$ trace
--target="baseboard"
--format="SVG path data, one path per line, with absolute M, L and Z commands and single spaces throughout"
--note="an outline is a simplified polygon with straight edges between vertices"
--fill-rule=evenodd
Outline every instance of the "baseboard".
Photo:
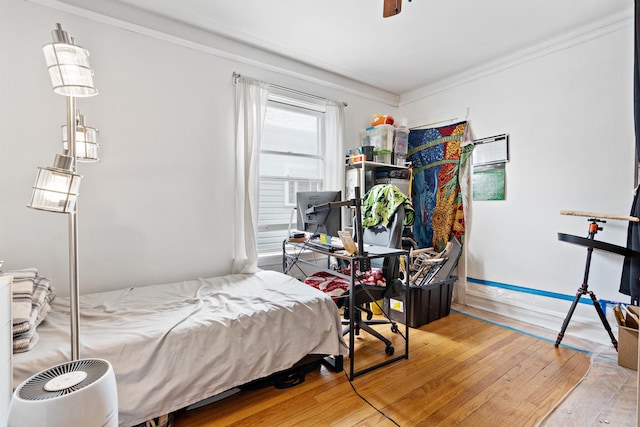
M 499 289 L 488 286 L 478 286 L 467 282 L 466 297 L 466 305 L 475 308 L 554 331 L 559 332 L 571 305 L 570 301 L 505 289 Z M 583 297 L 583 303 L 578 304 L 565 332 L 565 336 L 571 336 L 581 339 L 591 341 L 600 345 L 611 345 L 611 341 L 596 311 L 588 297 Z M 617 327 L 612 310 L 606 310 L 606 316 L 615 338 L 618 334 Z

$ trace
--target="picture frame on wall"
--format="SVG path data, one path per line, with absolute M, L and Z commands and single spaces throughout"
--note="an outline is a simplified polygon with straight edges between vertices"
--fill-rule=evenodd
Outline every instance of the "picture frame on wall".
M 474 166 L 481 166 L 504 163 L 509 161 L 508 139 L 508 134 L 502 134 L 485 138 L 474 140 L 474 149 L 472 155 L 472 162 Z

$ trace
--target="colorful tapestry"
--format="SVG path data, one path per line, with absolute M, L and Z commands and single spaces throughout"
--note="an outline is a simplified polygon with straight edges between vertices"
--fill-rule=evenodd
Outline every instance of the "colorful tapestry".
M 407 160 L 411 162 L 413 178 L 412 189 L 412 199 L 416 215 L 413 231 L 414 237 L 420 248 L 434 247 L 437 252 L 444 249 L 451 236 L 457 237 L 462 243 L 465 230 L 463 199 L 461 192 L 461 171 L 465 170 L 465 164 L 469 159 L 474 144 L 462 145 L 467 125 L 467 121 L 436 128 L 410 130 L 408 143 L 409 147 Z

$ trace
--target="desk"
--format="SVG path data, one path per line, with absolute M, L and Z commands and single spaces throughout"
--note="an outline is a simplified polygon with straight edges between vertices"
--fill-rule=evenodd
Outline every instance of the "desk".
M 364 245 L 366 256 L 351 256 L 341 251 L 332 252 L 328 250 L 310 246 L 302 242 L 290 242 L 286 239 L 283 243 L 283 273 L 288 274 L 295 265 L 302 271 L 298 263 L 310 266 L 317 270 L 327 271 L 336 276 L 349 280 L 349 313 L 354 313 L 354 287 L 357 281 L 355 264 L 359 261 L 396 256 L 405 258 L 405 265 L 408 265 L 408 251 L 404 250 L 370 245 Z M 389 356 L 383 361 L 359 370 L 355 369 L 354 346 L 355 342 L 354 314 L 349 316 L 349 380 L 353 380 L 357 376 L 402 359 L 408 359 L 409 349 L 409 331 L 408 310 L 404 310 L 405 321 L 404 342 L 404 353 L 393 357 Z M 345 275 L 330 269 L 328 262 L 326 268 L 301 258 L 305 252 L 311 252 L 343 260 L 349 264 L 351 275 Z M 410 292 L 405 292 L 404 307 L 410 307 Z M 405 274 L 405 287 L 409 289 L 408 275 Z M 383 313 L 388 320 L 388 313 Z

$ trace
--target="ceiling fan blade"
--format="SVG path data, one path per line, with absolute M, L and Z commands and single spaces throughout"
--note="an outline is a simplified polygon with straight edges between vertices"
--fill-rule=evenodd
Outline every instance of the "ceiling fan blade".
M 393 16 L 401 12 L 402 6 L 402 0 L 384 0 L 383 15 L 384 18 L 388 17 Z

